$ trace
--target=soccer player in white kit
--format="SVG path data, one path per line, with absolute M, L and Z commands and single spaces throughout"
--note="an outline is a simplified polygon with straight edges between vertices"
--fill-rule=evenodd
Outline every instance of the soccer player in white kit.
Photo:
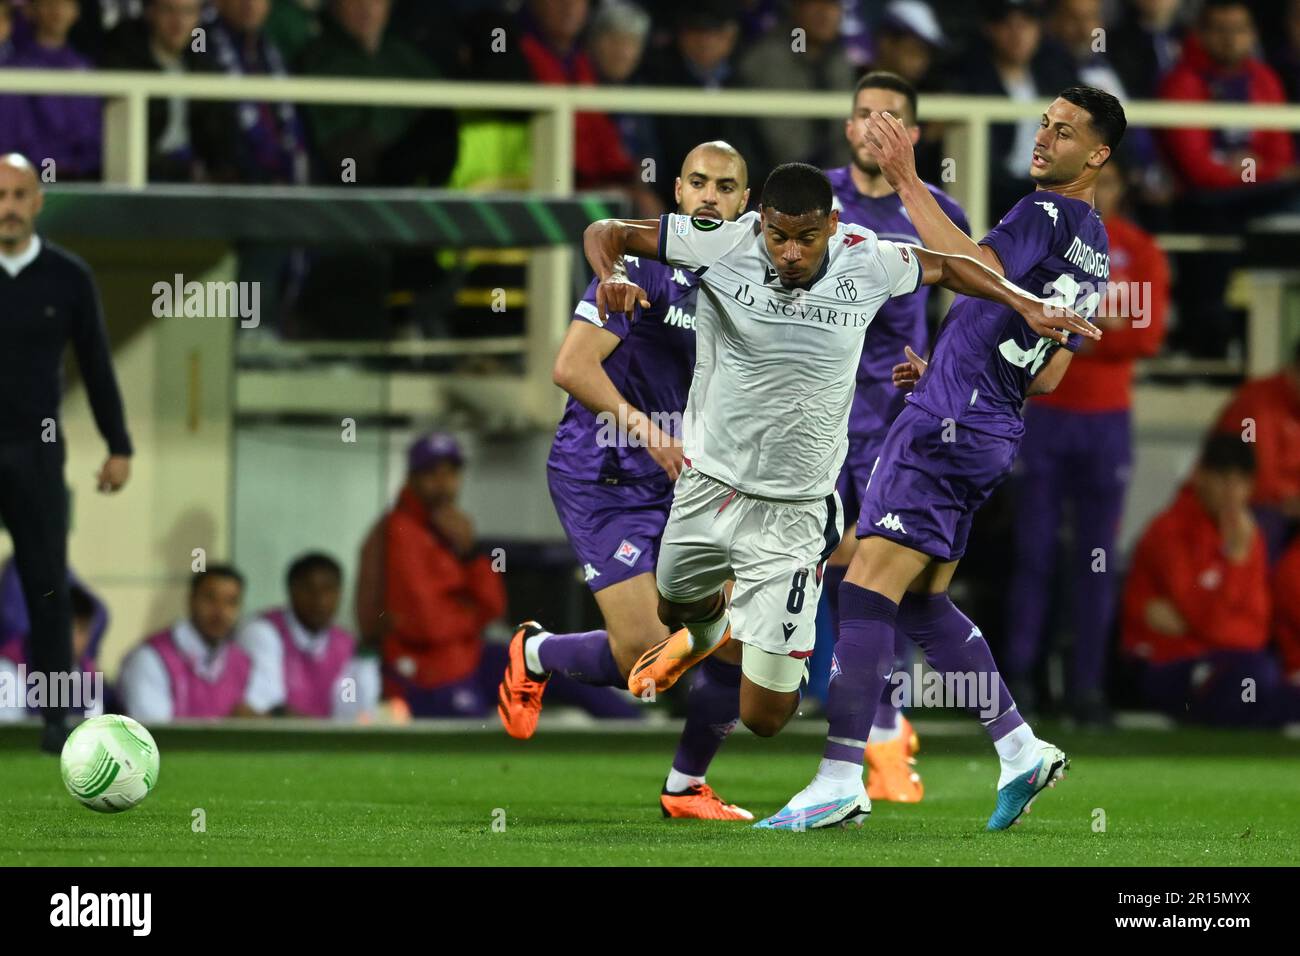
M 646 653 L 628 679 L 633 693 L 667 689 L 691 666 L 715 651 L 741 666 L 741 719 L 756 735 L 774 736 L 797 709 L 813 638 L 824 563 L 837 544 L 844 522 L 835 486 L 847 449 L 847 423 L 864 336 L 877 310 L 888 299 L 933 284 L 1007 305 L 1043 331 L 1062 329 L 1096 337 L 1096 329 L 1074 313 L 1026 293 L 971 257 L 947 255 L 878 239 L 869 229 L 838 222 L 828 178 L 813 166 L 794 162 L 775 168 L 764 185 L 760 213 L 749 213 L 733 223 L 669 214 L 656 221 L 602 220 L 587 228 L 584 251 L 601 282 L 595 299 L 600 314 L 631 309 L 646 296 L 622 271 L 622 254 L 652 256 L 698 275 L 697 356 L 684 422 L 684 470 L 678 479 L 656 571 L 660 619 L 680 632 Z M 735 579 L 730 607 L 722 584 Z

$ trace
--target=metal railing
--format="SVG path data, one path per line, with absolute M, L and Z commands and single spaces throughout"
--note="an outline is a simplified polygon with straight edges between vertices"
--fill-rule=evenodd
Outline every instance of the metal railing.
M 0 92 L 93 96 L 105 98 L 104 181 L 139 189 L 147 187 L 147 115 L 149 99 L 179 97 L 195 100 L 292 102 L 300 104 L 353 104 L 414 108 L 436 107 L 528 113 L 532 135 L 531 186 L 535 192 L 569 197 L 574 191 L 574 116 L 579 111 L 768 117 L 839 118 L 848 115 L 849 92 L 588 87 L 310 77 L 254 77 L 94 71 L 89 72 L 1 69 Z M 1039 117 L 1047 102 L 1014 102 L 1004 98 L 927 94 L 920 103 L 922 120 L 946 123 L 945 155 L 953 161 L 954 180 L 942 184 L 963 204 L 975 235 L 982 235 L 991 223 L 985 188 L 990 173 L 989 144 L 991 124 Z M 556 245 L 533 252 L 528 271 L 527 371 L 524 401 L 548 416 L 556 398 L 550 380 L 550 362 L 572 311 L 569 282 L 573 250 Z M 1285 106 L 1197 102 L 1129 102 L 1125 108 L 1131 126 L 1161 128 L 1179 127 L 1258 128 L 1300 131 L 1300 105 Z M 1248 367 L 1261 364 L 1252 347 Z
M 179 97 L 199 100 L 292 102 L 302 104 L 370 105 L 414 108 L 443 107 L 524 112 L 533 116 L 533 186 L 537 191 L 569 196 L 573 190 L 573 117 L 579 111 L 692 115 L 725 115 L 763 117 L 840 118 L 848 115 L 848 93 L 757 90 L 703 90 L 696 88 L 595 87 L 486 83 L 398 81 L 324 77 L 260 77 L 121 72 L 68 72 L 21 69 L 0 69 L 0 92 L 95 96 L 105 98 L 105 180 L 138 188 L 147 185 L 147 107 L 149 99 Z M 954 124 L 952 147 L 946 151 L 961 172 L 953 183 L 975 231 L 984 232 L 989 225 L 987 203 L 972 186 L 987 182 L 989 125 L 1039 117 L 1046 102 L 1017 102 L 995 96 L 925 95 L 921 112 L 923 120 Z M 1300 106 L 1196 102 L 1135 101 L 1125 105 L 1130 125 L 1155 128 L 1196 127 L 1300 130 Z

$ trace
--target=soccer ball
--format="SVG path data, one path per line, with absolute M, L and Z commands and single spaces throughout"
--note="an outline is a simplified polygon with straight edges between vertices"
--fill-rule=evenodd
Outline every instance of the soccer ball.
M 64 745 L 61 756 L 61 773 L 64 784 L 70 794 L 87 807 L 98 812 L 113 813 L 131 809 L 146 798 L 158 781 L 160 757 L 155 741 L 145 727 L 130 717 L 111 714 L 87 719 L 73 730 Z

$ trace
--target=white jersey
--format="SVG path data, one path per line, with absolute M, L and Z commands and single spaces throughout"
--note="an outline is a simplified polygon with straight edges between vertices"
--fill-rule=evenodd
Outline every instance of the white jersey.
M 760 215 L 752 212 L 731 223 L 671 214 L 660 218 L 659 258 L 670 265 L 690 268 L 700 276 L 696 329 L 698 352 L 685 415 L 684 454 L 694 468 L 748 495 L 785 500 L 822 499 L 833 491 L 847 451 L 847 425 L 865 333 L 879 308 L 888 298 L 917 291 L 922 272 L 918 257 L 904 245 L 880 240 L 869 229 L 841 222 L 829 243 L 825 261 L 808 289 L 784 289 L 763 241 Z

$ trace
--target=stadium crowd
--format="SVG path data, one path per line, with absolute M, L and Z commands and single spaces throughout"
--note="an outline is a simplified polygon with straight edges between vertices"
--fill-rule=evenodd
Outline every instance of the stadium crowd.
M 1015 491 L 1019 512 L 1001 655 L 1009 683 L 1025 710 L 1034 708 L 1056 572 L 1068 580 L 1072 604 L 1070 687 L 1075 717 L 1099 724 L 1109 720 L 1109 687 L 1128 682 L 1130 700 L 1180 717 L 1222 724 L 1276 724 L 1300 720 L 1300 352 L 1280 373 L 1242 384 L 1206 439 L 1192 474 L 1141 537 L 1123 579 L 1104 563 L 1115 548 L 1132 462 L 1131 401 L 1135 362 L 1173 346 L 1191 355 L 1221 355 L 1243 332 L 1223 293 L 1238 259 L 1226 253 L 1175 271 L 1152 232 L 1241 230 L 1253 216 L 1294 207 L 1300 174 L 1292 134 L 1263 130 L 1133 130 L 1097 190 L 1112 254 L 1112 281 L 1150 284 L 1145 316 L 1100 314 L 1106 337 L 1079 354 L 1061 389 L 1030 401 Z M 544 84 L 622 84 L 848 91 L 866 70 L 891 70 L 925 92 L 952 91 L 1038 101 L 1078 81 L 1101 87 L 1122 98 L 1278 103 L 1300 98 L 1300 1 L 1170 0 L 999 0 L 978 4 L 894 0 L 880 5 L 832 0 L 691 0 L 682 4 L 532 0 L 517 4 L 385 0 L 0 0 L 0 66 L 269 75 L 471 79 Z M 484 626 L 507 612 L 504 585 L 455 500 L 466 462 L 453 438 L 432 434 L 412 445 L 402 494 L 362 544 L 356 592 L 359 639 L 337 625 L 343 572 L 328 554 L 306 553 L 287 570 L 285 604 L 243 619 L 241 573 L 221 565 L 194 576 L 186 618 L 144 640 L 127 658 L 115 690 L 125 710 L 145 720 L 281 713 L 347 719 L 378 713 L 381 699 L 417 716 L 488 714 L 504 662 L 502 648 L 483 642 Z M 150 179 L 157 181 L 278 184 L 336 183 L 342 159 L 355 159 L 360 183 L 468 188 L 520 186 L 527 182 L 527 132 L 518 117 L 485 113 L 172 100 L 149 105 Z M 776 163 L 799 159 L 829 168 L 849 161 L 841 123 L 796 118 L 672 117 L 589 113 L 575 124 L 578 187 L 622 189 L 642 216 L 670 209 L 672 176 L 642 181 L 643 159 L 671 170 L 696 143 L 725 138 L 746 157 L 754 184 Z M 78 97 L 0 96 L 0 149 L 55 162 L 59 181 L 98 178 L 103 134 L 99 103 Z M 990 141 L 994 215 L 1034 188 L 1024 174 L 1037 120 L 996 126 Z M 108 608 L 74 576 L 75 658 L 90 670 L 108 621 Z M 12 566 L 0 581 L 0 667 L 23 662 L 26 619 Z M 549 693 L 601 716 L 634 716 L 629 700 L 610 691 L 558 680 Z M 916 152 L 923 177 L 942 184 L 942 129 L 923 125 Z M 1241 690 L 1249 678 L 1273 704 L 1253 708 Z M 507 40 L 499 50 L 484 39 L 500 26 Z M 1070 539 L 1074 546 L 1058 570 L 1057 552 Z
M 639 4 L 630 0 L 234 0 L 0 0 L 0 66 L 48 69 L 121 69 L 183 73 L 477 80 L 506 82 L 843 91 L 870 68 L 897 72 L 923 91 L 996 95 L 1029 102 L 1079 81 L 1131 99 L 1282 103 L 1300 97 L 1300 2 L 1257 0 L 949 0 L 679 0 Z M 343 160 L 353 161 L 357 183 L 481 188 L 525 186 L 529 163 L 527 126 L 521 117 L 472 109 L 458 111 L 184 100 L 151 100 L 149 177 L 155 181 L 264 184 L 339 183 Z M 1300 177 L 1293 134 L 1270 130 L 1133 129 L 1120 153 L 1133 189 L 1133 216 L 1148 229 L 1197 233 L 1240 232 L 1258 214 L 1295 208 Z M 746 157 L 756 184 L 775 163 L 800 159 L 827 168 L 847 161 L 837 123 L 793 117 L 655 116 L 582 113 L 575 124 L 575 173 L 578 187 L 622 190 L 640 214 L 659 214 L 671 204 L 672 176 L 644 177 L 647 160 L 668 171 L 698 142 L 724 138 Z M 7 149 L 55 162 L 58 182 L 100 177 L 102 128 L 100 104 L 90 97 L 0 96 L 0 125 Z M 1242 354 L 1242 316 L 1224 301 L 1237 255 L 1190 258 L 1173 290 L 1177 308 L 1167 348 L 1195 358 Z M 999 216 L 1030 188 L 1023 163 L 1037 122 L 997 124 L 990 139 L 991 210 Z M 918 146 L 923 176 L 941 183 L 942 127 L 929 124 Z

